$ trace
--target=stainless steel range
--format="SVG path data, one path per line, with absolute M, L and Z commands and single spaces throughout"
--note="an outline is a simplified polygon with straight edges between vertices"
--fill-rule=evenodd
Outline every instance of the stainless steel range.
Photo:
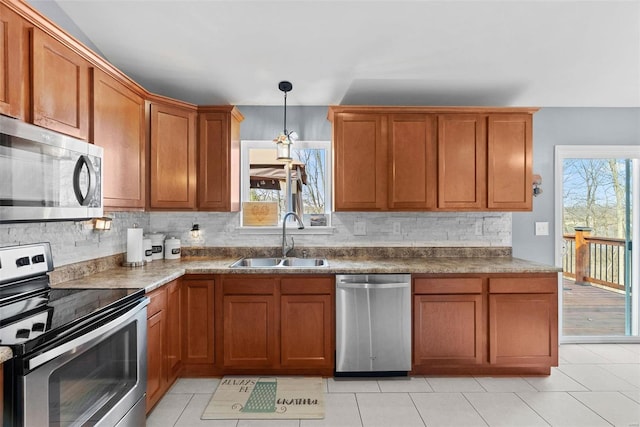
M 14 358 L 4 363 L 4 394 L 3 417 L 4 426 L 143 426 L 145 421 L 146 355 L 146 306 L 148 302 L 143 289 L 51 289 L 47 272 L 54 270 L 49 243 L 0 248 L 0 345 L 12 347 Z

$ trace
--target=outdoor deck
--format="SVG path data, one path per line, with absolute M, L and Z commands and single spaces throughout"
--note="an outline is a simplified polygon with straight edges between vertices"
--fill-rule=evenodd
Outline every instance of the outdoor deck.
M 613 336 L 625 334 L 625 298 L 624 294 L 590 285 L 578 285 L 571 279 L 564 277 L 563 282 L 563 323 L 562 328 L 564 336 Z

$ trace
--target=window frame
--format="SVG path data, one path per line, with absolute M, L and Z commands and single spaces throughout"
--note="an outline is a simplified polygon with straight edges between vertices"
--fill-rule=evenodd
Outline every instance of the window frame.
M 249 229 L 257 229 L 282 228 L 281 216 L 279 217 L 277 226 L 246 226 L 242 223 L 243 219 L 242 210 L 242 203 L 249 201 L 250 189 L 249 166 L 249 150 L 254 149 L 276 148 L 275 143 L 271 140 L 241 140 L 240 145 L 240 177 L 241 183 L 240 188 L 241 192 L 240 197 L 240 228 Z M 305 219 L 305 229 L 299 231 L 304 232 L 309 229 L 313 229 L 319 231 L 323 229 L 331 228 L 331 220 L 333 196 L 332 193 L 333 186 L 332 147 L 331 141 L 325 141 L 316 140 L 312 141 L 295 141 L 293 149 L 324 149 L 326 154 L 325 159 L 325 205 L 324 214 L 327 219 L 327 226 L 311 226 Z

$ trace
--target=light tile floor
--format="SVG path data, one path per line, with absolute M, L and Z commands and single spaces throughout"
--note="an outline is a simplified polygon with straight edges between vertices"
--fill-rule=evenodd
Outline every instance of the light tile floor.
M 200 416 L 217 386 L 219 379 L 179 379 L 153 410 L 147 419 L 147 427 L 187 426 L 237 427 L 366 427 L 505 426 L 509 427 L 550 426 L 584 427 L 591 426 L 609 426 L 640 427 L 640 344 L 572 344 L 560 346 L 560 366 L 547 377 L 413 377 L 409 379 L 326 379 L 326 411 L 324 420 L 201 420 Z

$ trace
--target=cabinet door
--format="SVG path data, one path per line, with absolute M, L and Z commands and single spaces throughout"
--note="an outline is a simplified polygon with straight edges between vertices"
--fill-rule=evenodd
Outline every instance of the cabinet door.
M 334 125 L 333 146 L 335 162 L 334 167 L 335 211 L 354 210 L 373 211 L 386 209 L 387 189 L 387 174 L 388 168 L 387 159 L 386 124 L 387 116 L 378 114 L 360 114 L 342 113 L 336 115 Z
M 274 295 L 224 295 L 223 300 L 224 322 L 223 329 L 224 366 L 242 368 L 271 368 L 276 367 L 279 358 L 278 349 L 279 342 L 278 337 L 276 301 Z
M 434 116 L 422 114 L 399 114 L 390 116 L 389 123 L 389 156 L 390 160 L 389 177 L 389 194 L 388 201 L 390 209 L 432 209 L 436 206 L 437 180 L 437 159 L 435 143 L 435 133 Z
M 33 81 L 32 85 L 33 111 L 32 118 L 34 124 L 67 134 L 84 140 L 88 140 L 89 118 L 89 66 L 87 61 L 77 54 L 35 27 L 33 31 L 32 68 Z
M 0 114 L 6 115 L 24 120 L 26 119 L 27 98 L 24 93 L 28 86 L 28 48 L 25 43 L 25 21 L 18 15 L 0 3 Z
M 286 367 L 332 367 L 333 363 L 332 352 L 332 338 L 334 331 L 332 325 L 332 299 L 330 295 L 315 295 L 282 295 L 280 312 L 281 320 L 281 366 Z
M 165 343 L 165 310 L 158 312 L 150 317 L 147 322 L 147 372 L 146 405 L 146 412 L 149 412 L 161 397 L 164 392 L 166 383 L 166 377 L 164 365 Z
M 239 135 L 239 122 L 234 112 L 208 112 L 199 114 L 199 168 L 198 191 L 198 210 L 225 211 L 239 211 L 240 180 Z
M 176 280 L 166 285 L 167 291 L 167 318 L 166 332 L 167 348 L 166 352 L 167 372 L 168 385 L 173 383 L 177 377 L 181 366 L 182 340 L 182 329 L 181 325 L 182 321 L 181 288 L 181 280 Z
M 484 208 L 486 202 L 486 135 L 485 116 L 469 114 L 443 114 L 438 117 L 438 208 L 456 210 L 471 210 Z
M 558 366 L 558 314 L 557 291 L 557 275 L 552 275 L 547 277 L 490 278 L 489 286 L 489 361 L 493 364 Z
M 490 115 L 488 121 L 488 208 L 500 210 L 532 210 L 532 116 L 527 114 L 519 114 L 517 115 Z
M 91 142 L 104 148 L 104 168 L 103 191 L 105 207 L 144 209 L 145 205 L 145 114 L 144 99 L 99 69 L 93 69 L 93 125 Z
M 214 346 L 214 279 L 185 279 L 183 283 L 183 313 L 184 317 L 183 348 L 183 364 L 213 364 L 215 359 Z
M 480 364 L 483 360 L 483 346 L 485 342 L 483 338 L 482 305 L 482 295 L 475 295 L 457 294 L 453 295 L 415 295 L 414 300 L 414 364 L 419 365 L 445 365 Z
M 181 107 L 154 103 L 151 107 L 151 161 L 150 204 L 151 208 L 170 209 L 195 209 L 196 203 L 196 163 L 195 112 Z

